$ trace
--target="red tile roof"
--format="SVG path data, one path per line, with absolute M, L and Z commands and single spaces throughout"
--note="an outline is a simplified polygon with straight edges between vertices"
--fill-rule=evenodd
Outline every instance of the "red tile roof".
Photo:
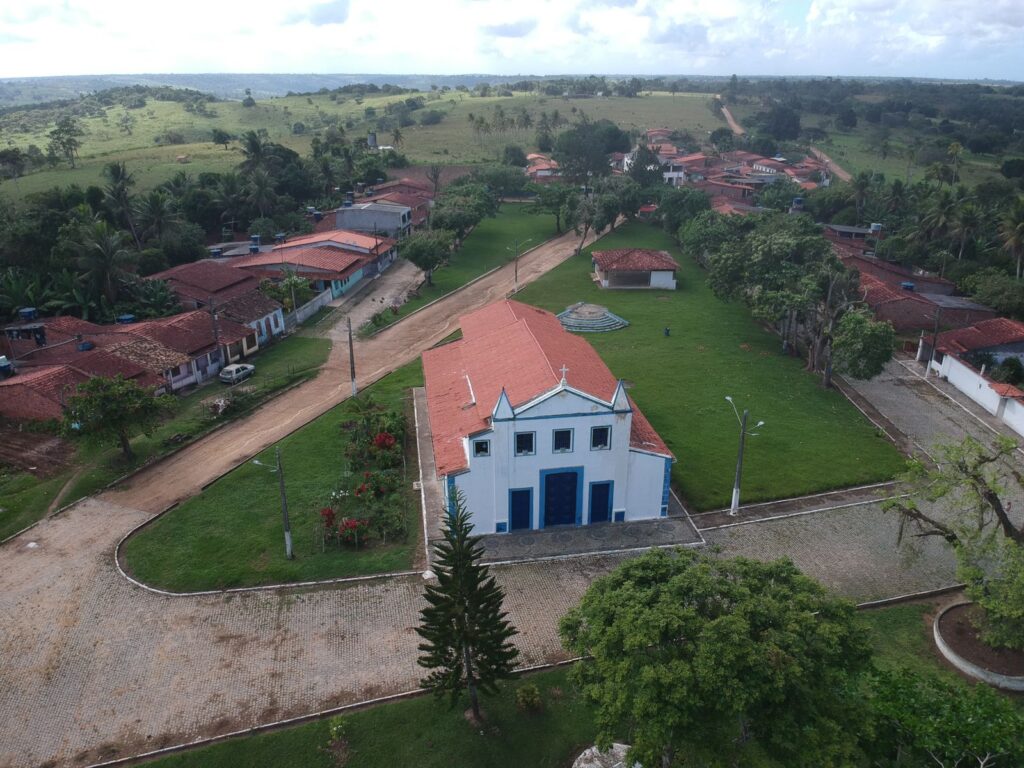
M 489 428 L 491 414 L 503 388 L 514 408 L 560 386 L 562 366 L 567 368 L 566 379 L 568 386 L 605 402 L 612 402 L 618 382 L 598 355 L 586 341 L 565 331 L 554 314 L 507 299 L 460 317 L 463 338 L 422 354 L 437 473 L 442 476 L 468 468 L 462 439 Z M 671 456 L 667 447 L 634 405 L 631 447 Z
M 63 405 L 70 396 L 76 393 L 78 385 L 89 379 L 88 375 L 68 365 L 50 365 L 26 370 L 22 369 L 14 376 L 8 379 L 0 380 L 0 414 L 12 419 L 35 420 L 60 419 L 63 413 Z
M 312 234 L 292 239 L 273 247 L 273 253 L 287 252 L 300 247 L 330 247 L 364 253 L 377 256 L 390 250 L 396 243 L 394 239 L 341 229 L 336 229 Z
M 282 251 L 277 250 L 238 257 L 232 260 L 231 265 L 240 270 L 271 266 L 281 266 L 294 268 L 303 267 L 313 270 L 318 270 L 331 274 L 317 275 L 317 279 L 339 279 L 347 273 L 355 270 L 367 262 L 368 256 L 357 252 L 326 246 L 298 247 Z
M 256 289 L 258 285 L 258 280 L 225 264 L 206 259 L 182 265 L 151 275 L 147 279 L 153 280 L 157 279 L 165 280 L 176 294 L 207 303 L 212 299 L 225 300 Z
M 598 268 L 604 271 L 675 271 L 678 267 L 678 263 L 665 251 L 642 249 L 616 249 L 604 251 L 596 251 L 592 253 L 592 257 Z
M 195 310 L 170 317 L 151 320 L 124 326 L 126 332 L 154 341 L 178 352 L 194 357 L 214 348 L 216 330 L 216 338 L 220 345 L 234 344 L 253 334 L 253 329 L 220 316 L 215 322 L 210 313 L 204 310 Z
M 1024 342 L 1024 323 L 1006 318 L 995 318 L 980 322 L 968 327 L 947 331 L 938 335 L 936 348 L 944 353 L 960 354 L 976 350 L 981 350 L 1001 345 Z

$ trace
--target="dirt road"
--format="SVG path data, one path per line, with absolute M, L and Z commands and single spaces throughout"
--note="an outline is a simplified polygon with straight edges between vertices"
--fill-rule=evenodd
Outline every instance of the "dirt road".
M 735 119 L 730 111 L 721 100 L 719 96 L 715 98 L 719 98 L 722 113 L 729 127 L 736 136 L 743 136 L 746 132 Z
M 852 178 L 852 175 L 832 160 L 832 158 L 818 148 L 811 147 L 810 150 L 813 156 L 826 165 L 836 177 L 845 182 L 849 182 Z
M 124 484 L 103 495 L 114 504 L 156 513 L 199 492 L 204 486 L 247 459 L 320 415 L 350 396 L 348 345 L 337 343 L 318 377 L 274 399 L 250 416 L 231 424 L 133 477 Z M 357 383 L 362 388 L 417 357 L 425 350 L 455 331 L 460 315 L 506 296 L 514 289 L 512 263 L 441 299 L 370 339 L 355 343 Z M 579 238 L 571 232 L 542 244 L 519 258 L 519 283 L 524 286 L 572 256 Z M 588 244 L 596 238 L 592 235 L 587 238 Z

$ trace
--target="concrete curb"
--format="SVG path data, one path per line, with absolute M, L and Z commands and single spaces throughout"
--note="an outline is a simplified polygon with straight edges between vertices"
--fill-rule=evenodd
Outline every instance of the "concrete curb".
M 428 693 L 425 689 L 418 688 L 412 690 L 327 709 L 308 714 L 262 724 L 216 736 L 208 737 L 139 754 L 88 765 L 86 768 L 110 768 L 138 763 L 159 757 L 187 751 L 239 738 L 282 729 L 353 711 L 424 695 Z M 513 673 L 523 675 L 557 668 L 575 663 L 584 657 L 575 657 L 559 661 L 517 668 Z
M 941 620 L 946 613 L 954 608 L 972 604 L 970 601 L 961 601 L 948 606 L 941 611 L 935 618 L 933 622 L 933 635 L 936 646 L 944 658 L 961 672 L 969 677 L 982 681 L 1002 690 L 1018 692 L 1024 692 L 1024 676 L 1010 676 L 988 670 L 965 659 L 954 651 L 944 640 L 941 634 L 940 627 Z

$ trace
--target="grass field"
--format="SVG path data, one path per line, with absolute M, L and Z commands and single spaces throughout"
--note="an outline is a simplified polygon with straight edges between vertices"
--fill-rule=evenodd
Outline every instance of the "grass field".
M 433 285 L 421 287 L 418 298 L 411 299 L 399 308 L 398 314 L 385 313 L 383 317 L 387 324 L 393 323 L 424 305 L 460 288 L 473 279 L 495 268 L 512 261 L 513 242 L 518 238 L 520 244 L 530 242 L 522 246 L 520 251 L 534 247 L 555 236 L 554 217 L 548 214 L 536 215 L 530 213 L 526 204 L 514 203 L 504 203 L 496 217 L 483 220 L 469 235 L 447 265 L 435 271 L 433 275 Z
M 326 748 L 331 724 L 341 721 L 348 746 L 346 768 L 381 768 L 408 765 L 430 768 L 485 766 L 492 768 L 564 768 L 577 753 L 594 739 L 593 712 L 568 682 L 566 669 L 539 673 L 506 685 L 496 697 L 484 700 L 490 731 L 482 735 L 465 723 L 460 709 L 452 710 L 427 696 L 371 708 L 329 720 L 319 721 L 276 732 L 241 738 L 148 763 L 155 768 L 222 768 L 243 765 L 249 768 L 331 768 L 340 764 Z M 929 639 L 929 627 L 923 617 L 934 608 L 931 604 L 899 606 L 863 612 L 857 616 L 869 633 L 879 668 L 907 668 L 948 680 L 960 679 L 940 664 Z M 527 680 L 539 686 L 546 708 L 539 714 L 522 714 L 514 708 L 514 689 Z
M 265 129 L 271 139 L 306 154 L 313 135 L 330 120 L 355 121 L 348 135 L 355 141 L 361 141 L 370 125 L 363 113 L 369 107 L 382 116 L 385 106 L 406 96 L 382 96 L 331 101 L 328 95 L 291 96 L 261 100 L 249 109 L 232 100 L 209 105 L 217 117 L 203 117 L 187 112 L 181 103 L 149 100 L 145 108 L 130 111 L 137 121 L 131 136 L 120 132 L 116 121 L 124 111 L 121 106 L 107 108 L 105 116 L 86 118 L 81 122 L 86 131 L 76 170 L 63 165 L 38 171 L 0 185 L 0 194 L 16 197 L 72 182 L 84 186 L 101 183 L 104 164 L 123 159 L 136 178 L 140 192 L 157 185 L 183 170 L 195 175 L 205 171 L 220 172 L 232 169 L 243 159 L 236 143 L 227 150 L 210 142 L 212 129 L 219 128 L 237 136 L 248 130 Z M 534 150 L 534 129 L 477 137 L 467 119 L 471 113 L 491 118 L 496 104 L 512 114 L 524 108 L 535 118 L 540 112 L 557 110 L 568 120 L 581 111 L 593 119 L 608 118 L 626 129 L 665 127 L 691 131 L 698 139 L 723 123 L 707 109 L 708 94 L 680 94 L 656 93 L 636 98 L 567 99 L 519 93 L 511 97 L 473 97 L 458 92 L 426 102 L 426 108 L 446 112 L 446 118 L 438 125 L 402 128 L 404 139 L 399 149 L 414 163 L 460 164 L 494 161 L 507 143 L 515 143 Z M 52 123 L 38 124 L 30 110 L 21 118 L 5 117 L 5 138 L 22 148 L 34 143 L 45 152 Z M 156 145 L 156 138 L 169 130 L 181 133 L 187 143 L 175 145 Z M 301 121 L 308 129 L 301 135 L 293 134 L 293 125 Z M 175 160 L 180 155 L 189 155 L 192 161 L 184 166 Z M 381 143 L 389 143 L 389 135 L 380 136 Z
M 67 483 L 67 488 L 60 502 L 61 507 L 94 493 L 132 469 L 171 450 L 176 446 L 189 441 L 213 426 L 203 407 L 203 401 L 224 391 L 225 387 L 215 380 L 179 399 L 173 415 L 149 436 L 139 435 L 131 441 L 136 457 L 132 463 L 124 462 L 119 448 L 103 448 L 80 445 L 77 451 L 74 464 L 65 471 L 42 482 L 25 472 L 0 475 L 0 496 L 3 500 L 0 510 L 0 539 L 21 529 L 43 516 L 56 496 Z M 244 385 L 253 391 L 253 406 L 286 387 L 313 376 L 325 361 L 330 349 L 330 342 L 325 339 L 293 336 L 266 349 L 254 358 L 258 373 Z
M 784 498 L 891 478 L 903 465 L 903 457 L 838 391 L 821 389 L 818 377 L 804 371 L 802 361 L 780 355 L 779 340 L 756 324 L 743 304 L 719 302 L 706 285 L 703 271 L 691 259 L 681 256 L 665 233 L 649 225 L 634 222 L 607 236 L 586 251 L 628 247 L 662 248 L 675 254 L 680 264 L 678 290 L 671 292 L 632 290 L 606 291 L 596 287 L 590 278 L 590 260 L 586 256 L 568 261 L 523 290 L 518 299 L 557 313 L 578 300 L 602 304 L 632 323 L 628 328 L 610 333 L 589 334 L 587 338 L 616 375 L 632 383 L 631 395 L 679 459 L 672 471 L 673 482 L 693 508 L 703 510 L 725 506 L 729 503 L 736 459 L 738 424 L 724 396 L 731 395 L 740 409 L 750 408 L 752 421 L 764 420 L 767 425 L 746 443 L 742 500 L 746 502 Z
M 354 549 L 321 551 L 313 539 L 319 511 L 325 504 L 330 493 L 343 484 L 346 467 L 344 451 L 348 438 L 340 426 L 352 404 L 343 403 L 278 443 L 282 455 L 296 558 L 285 560 L 280 506 L 276 476 L 269 469 L 274 463 L 273 445 L 255 457 L 268 467 L 246 462 L 127 541 L 124 550 L 129 569 L 135 577 L 151 585 L 179 592 L 353 576 L 410 569 L 421 530 L 418 494 L 409 490 L 409 533 L 405 542 Z M 395 372 L 367 390 L 380 403 L 403 409 L 410 387 L 423 385 L 418 361 Z

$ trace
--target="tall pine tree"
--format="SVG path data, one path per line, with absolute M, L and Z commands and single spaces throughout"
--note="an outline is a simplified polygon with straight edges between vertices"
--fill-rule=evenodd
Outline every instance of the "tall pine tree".
M 489 573 L 489 569 L 480 563 L 484 551 L 479 539 L 471 534 L 471 523 L 461 495 L 457 493 L 454 512 L 448 518 L 442 543 L 438 545 L 435 566 L 438 584 L 427 586 L 425 597 L 429 605 L 421 611 L 421 625 L 416 631 L 424 640 L 418 647 L 422 654 L 417 663 L 431 671 L 420 683 L 440 696 L 449 693 L 453 707 L 463 690 L 468 690 L 474 716 L 480 720 L 479 691 L 495 693 L 498 680 L 510 678 L 519 653 L 510 640 L 517 633 L 503 610 L 504 593 Z

